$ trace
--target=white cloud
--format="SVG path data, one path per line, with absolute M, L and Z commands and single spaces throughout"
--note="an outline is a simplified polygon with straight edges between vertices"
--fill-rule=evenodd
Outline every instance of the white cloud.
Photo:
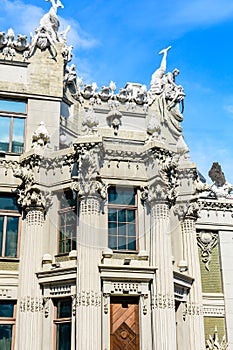
M 194 1 L 181 1 L 179 5 L 174 7 L 172 17 L 168 19 L 171 24 L 182 25 L 195 25 L 204 24 L 204 25 L 216 23 L 223 21 L 229 18 L 232 18 L 233 14 L 233 4 L 227 0 L 198 0 Z
M 60 26 L 60 31 L 62 31 L 66 29 L 68 25 L 72 26 L 67 36 L 68 43 L 74 45 L 75 49 L 84 48 L 86 49 L 97 46 L 99 43 L 96 39 L 92 37 L 86 32 L 82 30 L 79 24 L 76 20 L 72 19 L 66 19 L 62 17 L 59 16 Z
M 233 105 L 225 105 L 224 108 L 228 113 L 233 114 Z

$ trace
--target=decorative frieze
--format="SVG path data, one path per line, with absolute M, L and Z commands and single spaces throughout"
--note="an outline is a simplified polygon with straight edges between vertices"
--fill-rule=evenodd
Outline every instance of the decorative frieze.
M 0 298 L 11 298 L 12 290 L 8 288 L 0 288 Z
M 226 307 L 217 305 L 218 306 L 211 305 L 213 306 L 207 305 L 203 305 L 203 316 L 214 317 L 225 317 L 225 308 Z
M 70 284 L 67 284 L 63 285 L 54 285 L 50 287 L 50 296 L 52 297 L 56 296 L 60 296 L 71 295 L 71 286 Z
M 34 297 L 28 296 L 26 297 L 21 299 L 19 303 L 20 307 L 20 312 L 33 312 L 31 313 L 38 312 L 42 312 L 43 310 L 43 298 L 38 297 Z
M 173 295 L 165 295 L 158 293 L 158 294 L 152 297 L 151 308 L 154 309 L 174 309 L 175 306 L 174 297 Z
M 83 306 L 88 307 L 92 306 L 93 307 L 97 307 L 101 306 L 101 293 L 92 291 L 82 291 L 77 293 L 77 306 Z
M 185 306 L 183 314 L 183 318 L 185 319 L 187 315 L 190 316 L 204 315 L 203 314 L 203 306 L 195 303 L 189 302 L 188 302 L 184 304 Z

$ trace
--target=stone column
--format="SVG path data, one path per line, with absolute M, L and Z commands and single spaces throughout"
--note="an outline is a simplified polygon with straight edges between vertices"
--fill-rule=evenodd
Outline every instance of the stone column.
M 153 284 L 152 294 L 152 309 L 153 331 L 153 350 L 174 350 L 176 346 L 176 324 L 175 319 L 174 296 L 173 273 L 170 228 L 169 205 L 165 202 L 151 202 L 151 250 L 150 254 L 151 260 L 151 265 L 158 268 Z
M 43 307 L 41 290 L 35 273 L 41 268 L 42 248 L 42 243 L 44 219 L 44 211 L 42 207 L 35 208 L 27 208 L 26 213 L 26 218 L 23 224 L 22 230 L 20 247 L 21 251 L 20 257 L 19 280 L 18 301 L 16 323 L 16 335 L 15 350 L 42 350 L 42 315 Z
M 189 208 L 187 214 L 184 219 L 181 223 L 182 234 L 183 236 L 184 258 L 187 263 L 189 275 L 194 278 L 194 281 L 189 294 L 188 297 L 186 308 L 184 315 L 187 323 L 188 323 L 189 331 L 187 335 L 187 348 L 194 349 L 205 349 L 204 326 L 203 316 L 202 311 L 202 293 L 201 280 L 199 259 L 197 242 L 196 237 L 195 221 L 197 217 L 195 213 L 197 209 L 193 203 Z
M 77 349 L 88 350 L 101 350 L 101 286 L 98 268 L 98 265 L 101 260 L 101 250 L 98 246 L 98 238 L 100 223 L 99 224 L 100 212 L 100 201 L 96 198 L 81 198 L 80 203 L 78 233 L 78 241 L 77 248 L 78 252 L 77 281 L 77 327 L 76 331 L 77 337 L 76 339 Z
M 101 147 L 98 143 L 93 143 L 77 144 L 76 148 L 78 155 L 78 173 L 77 182 L 73 185 L 78 194 L 78 210 L 77 247 L 78 254 L 77 267 L 77 316 L 76 343 L 77 349 L 88 350 L 101 350 L 101 281 L 98 266 L 101 261 L 102 251 L 104 244 L 101 240 L 103 236 L 101 226 L 102 202 L 106 197 L 106 189 L 99 175 L 101 153 Z

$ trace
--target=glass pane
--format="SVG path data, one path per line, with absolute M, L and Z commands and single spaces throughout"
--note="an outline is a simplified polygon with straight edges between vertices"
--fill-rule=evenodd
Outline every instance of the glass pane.
M 70 239 L 67 239 L 66 242 L 66 252 L 70 252 L 71 250 L 71 243 Z
M 128 224 L 128 236 L 132 236 L 130 237 L 134 236 L 135 238 L 136 234 L 136 226 L 133 224 Z
M 126 226 L 128 225 L 124 224 L 121 224 L 123 223 L 119 224 L 118 229 L 118 234 L 121 235 L 126 236 Z
M 126 238 L 124 237 L 120 237 L 119 235 L 118 240 L 118 249 L 121 250 L 125 250 L 126 248 Z
M 66 300 L 68 299 L 64 300 L 62 300 L 57 302 L 57 318 L 66 318 L 71 317 L 71 301 L 70 299 Z
M 117 221 L 117 213 L 116 209 L 109 209 L 108 212 L 108 221 Z
M 24 145 L 24 126 L 25 120 L 21 118 L 14 118 L 13 124 L 13 128 L 12 145 L 12 149 L 11 151 L 15 153 L 23 153 Z
M 7 195 L 0 195 L 0 209 L 7 210 L 14 210 L 18 211 L 17 201 L 16 197 L 9 194 L 5 194 Z
M 9 151 L 9 147 L 10 133 L 10 118 L 8 117 L 0 117 L 0 150 L 7 152 Z
M 108 236 L 108 244 L 109 248 L 113 249 L 113 250 L 117 249 L 117 236 Z
M 71 324 L 69 321 L 68 323 L 64 323 L 60 324 L 57 325 L 57 329 L 56 346 L 56 350 L 70 350 L 71 348 Z
M 0 257 L 2 254 L 2 247 L 3 235 L 3 231 L 4 217 L 2 216 L 0 216 Z
M 117 196 L 115 187 L 111 187 L 109 190 L 108 195 L 108 199 L 109 203 L 115 203 L 116 197 Z
M 131 250 L 136 250 L 136 239 L 134 238 L 129 238 L 128 243 L 128 249 Z
M 108 225 L 108 232 L 110 235 L 115 234 L 116 236 L 117 230 L 117 224 L 113 222 L 109 222 Z
M 71 191 L 66 191 L 64 192 L 59 194 L 60 198 L 59 197 L 60 201 L 60 207 L 61 209 L 76 206 L 76 200 L 77 199 L 73 198 L 73 192 Z
M 1 301 L 0 304 L 0 315 L 1 319 L 3 317 L 12 318 L 13 316 L 14 310 L 14 306 L 15 302 L 5 301 Z
M 135 210 L 127 210 L 127 218 L 128 220 L 126 221 L 131 222 L 135 221 Z
M 5 250 L 5 256 L 17 257 L 17 252 L 18 234 L 18 222 L 19 218 L 17 217 L 7 217 L 6 239 Z
M 12 325 L 8 325 L 0 324 L 0 349 L 3 350 L 11 350 L 12 336 Z
M 72 247 L 72 250 L 76 250 L 76 239 L 74 239 L 76 238 L 72 239 L 71 243 Z
M 133 189 L 111 187 L 109 190 L 108 197 L 109 203 L 114 204 L 131 205 L 135 205 L 135 193 L 136 195 L 135 189 L 131 188 Z
M 59 253 L 65 253 L 65 241 L 60 241 L 59 244 Z
M 0 99 L 0 111 L 14 112 L 19 113 L 26 113 L 26 102 L 21 101 L 3 100 Z
M 126 210 L 119 210 L 118 213 L 118 221 L 121 222 L 126 222 Z

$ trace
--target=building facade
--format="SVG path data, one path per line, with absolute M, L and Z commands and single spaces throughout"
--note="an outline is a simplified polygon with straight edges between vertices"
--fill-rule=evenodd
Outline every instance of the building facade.
M 0 350 L 51 350 L 116 350 L 233 349 L 233 323 L 232 264 L 233 228 L 231 186 L 218 173 L 212 187 L 200 180 L 196 165 L 189 159 L 189 150 L 183 139 L 181 124 L 185 95 L 182 87 L 175 80 L 180 71 L 166 72 L 166 62 L 170 47 L 161 51 L 161 65 L 152 75 L 150 87 L 135 83 L 128 83 L 117 92 L 114 81 L 98 90 L 96 83 L 83 85 L 72 62 L 72 48 L 65 43 L 68 29 L 60 34 L 57 10 L 62 4 L 53 0 L 50 11 L 44 15 L 30 42 L 22 34 L 16 37 L 12 29 L 0 33 L 0 271 Z

